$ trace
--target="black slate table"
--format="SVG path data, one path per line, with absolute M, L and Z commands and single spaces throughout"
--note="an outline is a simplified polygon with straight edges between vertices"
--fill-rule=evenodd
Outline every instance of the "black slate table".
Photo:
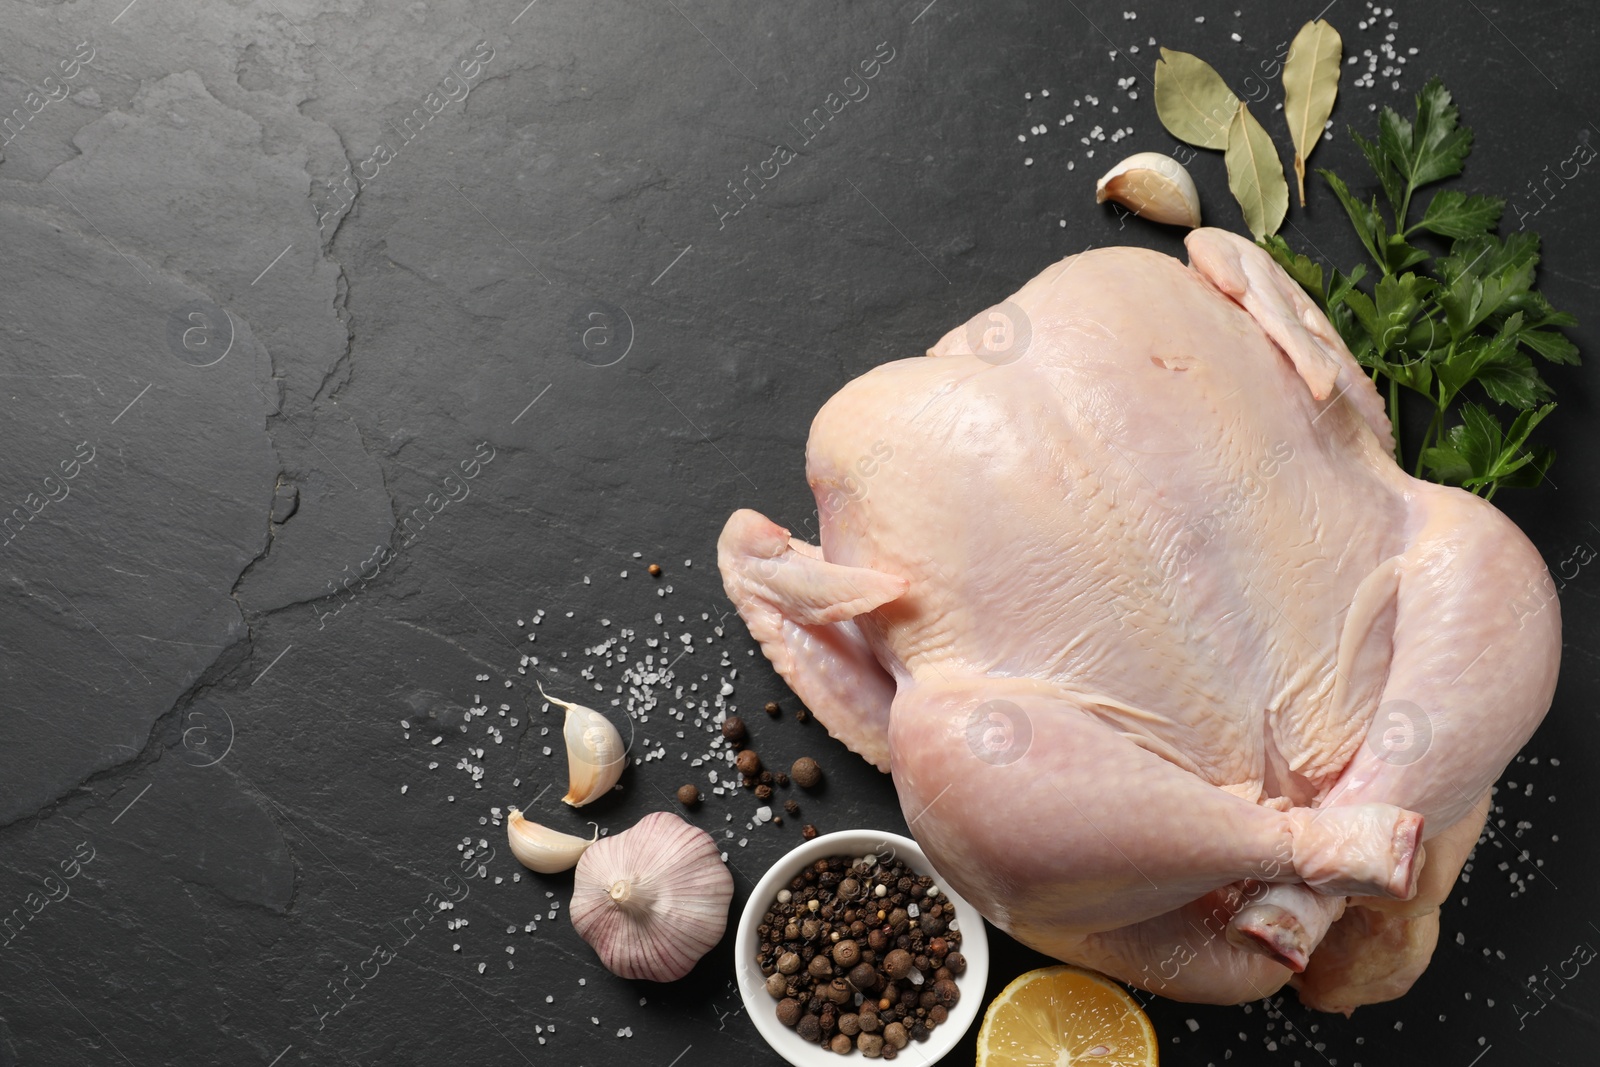
M 816 527 L 802 462 L 809 418 L 842 383 L 882 361 L 911 356 L 1063 255 L 1120 242 L 1180 253 L 1180 234 L 1092 204 L 1093 178 L 1123 154 L 1173 150 L 1150 102 L 1155 41 L 1207 57 L 1264 115 L 1281 95 L 1271 63 L 1320 5 L 936 2 L 755 5 L 700 0 L 398 4 L 81 0 L 0 11 L 0 210 L 4 511 L 0 768 L 0 1064 L 774 1063 L 732 988 L 731 936 L 686 979 L 664 987 L 613 978 L 564 919 L 570 876 L 530 876 L 507 855 L 501 818 L 513 803 L 561 829 L 624 828 L 692 780 L 709 793 L 691 819 L 720 838 L 736 881 L 736 909 L 766 866 L 815 826 L 905 828 L 891 784 L 809 722 L 754 648 L 720 589 L 713 542 L 732 508 L 754 506 L 808 537 Z M 1594 806 L 1597 532 L 1591 363 L 1550 372 L 1562 405 L 1542 433 L 1562 453 L 1547 487 L 1500 494 L 1561 579 L 1567 650 L 1555 708 L 1501 784 L 1493 827 L 1449 906 L 1434 965 L 1406 999 L 1339 1018 L 1308 1013 L 1289 995 L 1242 1008 L 1150 1003 L 1167 1064 L 1591 1064 L 1600 1032 Z M 1326 8 L 1354 57 L 1390 43 L 1404 72 L 1358 87 L 1348 66 L 1331 139 L 1312 162 L 1357 174 L 1361 160 L 1345 132 L 1442 74 L 1479 136 L 1462 187 L 1512 198 L 1508 219 L 1545 235 L 1544 291 L 1584 321 L 1572 336 L 1593 355 L 1599 176 L 1570 164 L 1596 136 L 1596 18 L 1580 4 L 1425 3 L 1382 10 L 1350 0 Z M 622 790 L 579 814 L 563 808 L 559 724 L 531 684 L 540 676 L 605 708 L 646 654 L 684 693 L 629 728 L 635 757 Z M 666 714 L 683 699 L 738 708 L 771 766 L 812 754 L 827 780 L 783 826 L 751 825 L 753 798 L 710 791 L 710 726 Z M 1330 263 L 1360 255 L 1326 186 L 1284 233 Z M 1209 220 L 1240 230 L 1218 156 L 1192 162 Z M 990 993 L 1041 958 L 997 934 Z

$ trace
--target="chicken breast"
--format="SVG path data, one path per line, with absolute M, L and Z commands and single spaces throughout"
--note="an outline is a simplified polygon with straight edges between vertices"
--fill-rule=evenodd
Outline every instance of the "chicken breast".
M 1266 996 L 1295 975 L 1309 1002 L 1339 1011 L 1402 993 L 1427 964 L 1442 902 L 1480 831 L 1487 790 L 1547 711 L 1557 677 L 1561 626 L 1552 583 L 1535 548 L 1494 506 L 1463 491 L 1414 480 L 1396 466 L 1383 403 L 1328 321 L 1262 249 L 1225 231 L 1199 228 L 1187 238 L 1190 264 L 1141 248 L 1099 248 L 1059 262 L 919 356 L 883 365 L 845 385 L 814 418 L 805 462 L 819 508 L 819 547 L 744 509 L 731 516 L 718 546 L 725 588 L 767 657 L 834 736 L 892 776 L 909 826 L 940 874 L 991 921 L 1033 948 L 1179 999 L 1226 1003 Z

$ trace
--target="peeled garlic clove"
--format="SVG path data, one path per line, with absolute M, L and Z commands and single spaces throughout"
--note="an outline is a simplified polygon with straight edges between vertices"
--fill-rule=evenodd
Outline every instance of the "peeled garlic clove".
M 734 883 L 711 836 L 669 812 L 653 812 L 627 831 L 598 840 L 578 861 L 569 913 L 573 928 L 593 947 L 606 967 L 619 977 L 664 982 L 682 978 L 724 936 Z
M 618 730 L 600 713 L 587 707 L 555 698 L 544 693 L 541 684 L 540 691 L 544 698 L 565 708 L 566 716 L 563 733 L 567 749 L 569 772 L 569 789 L 562 801 L 575 807 L 586 805 L 610 791 L 620 778 L 626 763 L 625 746 Z
M 583 853 L 599 836 L 597 824 L 594 838 L 587 839 L 559 832 L 526 819 L 518 808 L 512 807 L 507 818 L 507 832 L 510 849 L 517 860 L 526 867 L 540 873 L 557 873 L 573 868 Z
M 1202 223 L 1197 189 L 1185 167 L 1172 157 L 1157 152 L 1141 152 L 1124 159 L 1098 180 L 1096 188 L 1096 203 L 1102 203 L 1108 200 L 1124 205 L 1140 216 L 1155 222 L 1195 228 Z

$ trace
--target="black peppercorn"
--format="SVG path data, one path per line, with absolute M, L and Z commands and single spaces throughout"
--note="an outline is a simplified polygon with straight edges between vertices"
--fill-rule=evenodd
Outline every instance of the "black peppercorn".
M 784 810 L 791 815 L 795 815 L 799 813 L 799 806 L 796 801 L 789 799 L 784 802 Z
M 802 835 L 806 840 L 810 840 L 814 839 L 818 836 L 818 832 L 815 826 L 811 824 L 806 824 L 803 828 Z
M 777 717 L 781 711 L 779 706 L 776 702 L 770 701 L 764 705 L 764 709 L 769 716 Z

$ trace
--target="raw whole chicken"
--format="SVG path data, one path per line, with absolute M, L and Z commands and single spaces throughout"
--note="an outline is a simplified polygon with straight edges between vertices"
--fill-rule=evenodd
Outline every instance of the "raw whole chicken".
M 816 547 L 749 509 L 734 513 L 718 542 L 724 587 L 767 658 L 834 737 L 893 777 L 906 820 L 940 875 L 995 924 L 1031 947 L 1175 999 L 1225 1004 L 1264 997 L 1291 981 L 1309 1006 L 1342 1011 L 1401 995 L 1423 971 L 1437 942 L 1439 910 L 1484 824 L 1491 786 L 1546 713 L 1557 678 L 1561 626 L 1552 583 L 1536 549 L 1499 510 L 1466 492 L 1412 479 L 1395 464 L 1385 406 L 1326 318 L 1262 249 L 1223 230 L 1195 229 L 1186 240 L 1190 263 L 1136 247 L 1092 250 L 1052 265 L 1005 302 L 950 332 L 924 356 L 885 364 L 846 384 L 814 417 L 805 462 L 820 514 Z

